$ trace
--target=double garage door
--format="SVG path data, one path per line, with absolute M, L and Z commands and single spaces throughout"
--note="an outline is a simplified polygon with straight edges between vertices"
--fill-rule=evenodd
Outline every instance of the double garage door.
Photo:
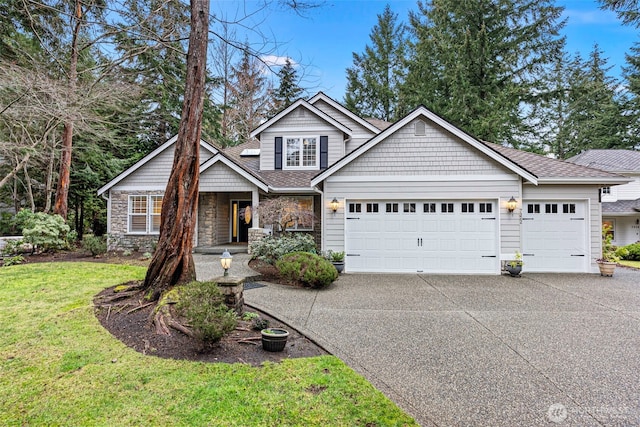
M 475 200 L 439 201 L 358 200 L 346 202 L 346 242 L 347 268 L 349 272 L 380 272 L 478 274 L 497 274 L 500 269 L 498 201 Z M 527 272 L 587 272 L 589 267 L 588 234 L 585 203 L 581 201 L 524 201 L 522 208 L 522 219 L 521 232 L 523 258 Z
M 346 205 L 346 243 L 347 267 L 350 272 L 397 272 L 462 273 L 497 273 L 499 266 L 497 205 L 495 201 L 425 201 L 348 201 Z

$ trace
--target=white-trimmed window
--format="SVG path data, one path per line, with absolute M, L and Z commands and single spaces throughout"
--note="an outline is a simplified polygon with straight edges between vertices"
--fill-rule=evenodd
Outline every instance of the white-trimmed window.
M 317 169 L 318 165 L 320 140 L 319 136 L 286 136 L 284 139 L 284 147 L 283 151 L 284 161 L 284 169 Z
M 130 195 L 128 201 L 128 232 L 138 234 L 157 234 L 160 230 L 160 219 L 163 195 Z
M 611 239 L 615 241 L 615 220 L 613 219 L 603 219 L 602 222 L 603 228 L 608 226 L 608 229 L 607 234 L 611 235 Z
M 300 196 L 302 197 L 292 197 L 298 202 L 298 213 L 293 220 L 286 225 L 286 231 L 313 231 L 314 221 L 314 211 L 313 196 L 306 197 Z

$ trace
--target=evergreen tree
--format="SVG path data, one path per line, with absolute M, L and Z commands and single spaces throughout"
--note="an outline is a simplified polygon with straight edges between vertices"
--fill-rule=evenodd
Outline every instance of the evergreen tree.
M 299 85 L 299 80 L 296 69 L 292 65 L 291 61 L 288 57 L 278 73 L 279 85 L 272 93 L 271 107 L 268 115 L 273 116 L 290 105 L 299 98 L 304 91 Z
M 622 19 L 624 24 L 638 26 L 640 25 L 640 5 L 638 4 L 638 0 L 599 0 L 603 9 L 607 9 L 616 12 L 618 18 Z
M 596 44 L 587 61 L 582 61 L 579 55 L 575 58 L 572 68 L 568 124 L 567 141 L 563 144 L 567 147 L 566 156 L 571 156 L 588 149 L 599 149 L 626 148 L 625 127 L 622 114 L 622 108 L 616 92 L 618 85 L 617 80 L 607 74 L 611 67 L 607 65 L 607 59 L 602 57 L 602 52 Z
M 259 125 L 266 116 L 268 108 L 268 87 L 266 79 L 263 74 L 261 64 L 250 52 L 247 46 L 239 63 L 232 67 L 231 80 L 227 83 L 229 87 L 229 112 L 228 119 L 230 132 L 228 138 L 237 144 L 247 141 L 252 130 Z
M 347 69 L 347 85 L 345 99 L 345 106 L 361 116 L 377 118 L 388 121 L 394 121 L 399 118 L 399 87 L 404 76 L 405 50 L 405 26 L 397 23 L 397 14 L 393 13 L 388 3 L 382 14 L 378 16 L 378 22 L 373 28 L 370 34 L 371 46 L 367 45 L 363 54 L 353 53 L 353 66 Z
M 519 146 L 521 142 L 516 137 L 525 133 L 525 118 L 523 113 L 539 94 L 538 82 L 541 74 L 559 53 L 562 46 L 562 39 L 558 34 L 565 22 L 558 22 L 563 8 L 554 6 L 552 0 L 531 1 L 527 0 L 433 0 L 428 3 L 418 1 L 418 12 L 410 12 L 410 28 L 414 37 L 407 65 L 407 77 L 401 89 L 405 111 L 421 104 L 473 135 L 482 139 Z
M 627 64 L 623 69 L 623 75 L 626 81 L 627 92 L 624 102 L 624 112 L 623 116 L 627 121 L 627 130 L 626 134 L 627 146 L 632 149 L 636 149 L 640 150 L 640 43 L 636 42 L 631 48 L 631 52 L 625 56 Z

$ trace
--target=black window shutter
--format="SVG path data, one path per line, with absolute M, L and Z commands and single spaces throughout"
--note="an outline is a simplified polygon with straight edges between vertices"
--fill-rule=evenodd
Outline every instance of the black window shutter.
M 281 169 L 282 169 L 282 150 L 283 138 L 281 137 L 275 137 L 275 163 L 274 167 L 276 170 Z
M 320 136 L 320 168 L 325 170 L 328 166 L 328 136 Z

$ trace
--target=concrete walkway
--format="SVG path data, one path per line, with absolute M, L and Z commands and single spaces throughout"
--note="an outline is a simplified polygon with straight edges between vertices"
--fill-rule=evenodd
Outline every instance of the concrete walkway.
M 640 272 L 618 268 L 613 278 L 582 274 L 526 274 L 521 278 L 488 276 L 374 275 L 344 275 L 328 289 L 316 291 L 269 284 L 265 287 L 245 291 L 246 302 L 278 317 L 314 339 L 365 377 L 424 426 L 476 425 L 481 426 L 594 425 L 640 425 Z

